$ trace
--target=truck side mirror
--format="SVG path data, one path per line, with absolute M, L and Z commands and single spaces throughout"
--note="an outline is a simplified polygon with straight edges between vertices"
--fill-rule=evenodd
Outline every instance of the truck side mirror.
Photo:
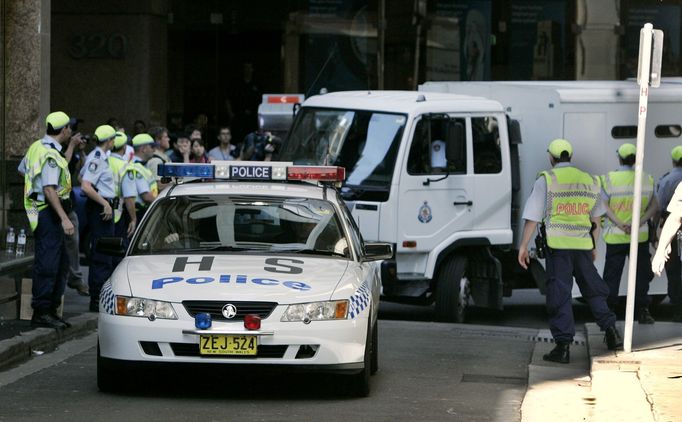
M 446 133 L 446 157 L 449 164 L 465 159 L 465 150 L 466 138 L 464 125 L 459 121 L 451 120 L 447 122 Z
M 121 257 L 125 256 L 125 249 L 123 239 L 119 237 L 101 237 L 97 242 L 95 247 L 96 251 L 102 254 L 117 257 Z
M 522 140 L 520 126 L 518 120 L 510 119 L 508 121 L 508 126 L 509 140 L 510 144 L 514 145 L 521 144 Z

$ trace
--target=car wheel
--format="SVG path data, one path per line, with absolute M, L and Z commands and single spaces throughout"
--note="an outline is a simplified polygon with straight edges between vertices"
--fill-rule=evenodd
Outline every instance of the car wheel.
M 372 330 L 371 353 L 371 359 L 370 374 L 373 375 L 378 371 L 379 365 L 379 354 L 378 331 L 378 318 Z
M 435 292 L 435 316 L 438 321 L 463 323 L 465 319 L 470 294 L 469 281 L 464 275 L 465 274 L 467 261 L 465 257 L 460 255 L 454 255 L 447 260 L 441 267 L 437 278 L 437 282 Z
M 372 336 L 370 328 L 371 328 L 371 318 L 368 319 L 368 328 L 365 346 L 365 349 L 363 362 L 364 366 L 361 372 L 350 376 L 348 380 L 348 393 L 354 397 L 367 397 L 370 392 L 371 357 L 371 342 Z
M 117 371 L 111 363 L 101 356 L 99 342 L 97 348 L 97 381 L 98 389 L 102 392 L 117 392 L 122 390 L 122 386 L 119 380 L 121 372 Z

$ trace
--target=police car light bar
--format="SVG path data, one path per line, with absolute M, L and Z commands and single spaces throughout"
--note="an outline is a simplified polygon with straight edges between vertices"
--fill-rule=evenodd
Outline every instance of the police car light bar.
M 269 181 L 286 180 L 332 182 L 342 182 L 345 178 L 345 168 L 335 166 L 297 166 L 292 163 L 280 162 L 246 162 L 242 164 L 235 164 L 225 161 L 218 161 L 208 164 L 170 163 L 161 165 L 158 171 L 160 177 L 179 177 L 213 179 L 223 179 L 249 181 Z

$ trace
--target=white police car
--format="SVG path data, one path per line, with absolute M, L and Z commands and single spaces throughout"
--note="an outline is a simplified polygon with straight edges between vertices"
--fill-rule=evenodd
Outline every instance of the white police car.
M 210 164 L 170 164 L 160 171 L 180 182 L 162 192 L 147 212 L 123 259 L 102 289 L 100 300 L 97 371 L 99 388 L 104 391 L 125 388 L 124 370 L 133 365 L 155 362 L 301 366 L 308 369 L 345 373 L 351 393 L 362 396 L 369 394 L 369 376 L 378 369 L 377 317 L 381 283 L 377 260 L 391 258 L 392 246 L 385 243 L 364 243 L 354 221 L 334 186 L 344 179 L 344 168 L 294 166 L 290 163 L 240 163 L 221 162 Z M 122 254 L 121 238 L 101 239 L 97 249 L 108 254 Z

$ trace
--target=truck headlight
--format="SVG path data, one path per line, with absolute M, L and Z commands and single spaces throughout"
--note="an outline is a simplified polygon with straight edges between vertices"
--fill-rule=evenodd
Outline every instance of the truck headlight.
M 159 301 L 148 299 L 134 297 L 116 296 L 116 314 L 120 315 L 142 317 L 153 319 L 157 318 L 166 319 L 177 319 L 177 316 L 170 302 Z
M 289 305 L 281 318 L 281 322 L 299 322 L 297 321 L 309 322 L 315 320 L 331 320 L 346 319 L 348 312 L 348 300 L 341 300 L 337 301 L 331 301 L 315 302 Z

